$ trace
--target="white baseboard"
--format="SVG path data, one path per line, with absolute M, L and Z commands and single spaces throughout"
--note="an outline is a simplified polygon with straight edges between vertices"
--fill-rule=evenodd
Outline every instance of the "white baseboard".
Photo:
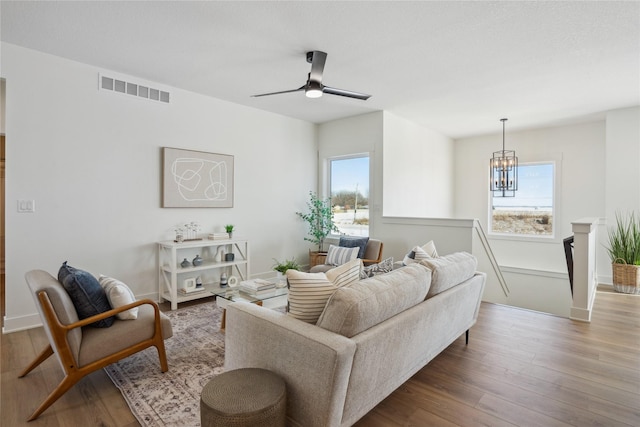
M 34 328 L 42 326 L 42 323 L 40 317 L 37 313 L 27 315 L 14 317 L 4 317 L 4 325 L 2 329 L 2 333 L 5 334 Z

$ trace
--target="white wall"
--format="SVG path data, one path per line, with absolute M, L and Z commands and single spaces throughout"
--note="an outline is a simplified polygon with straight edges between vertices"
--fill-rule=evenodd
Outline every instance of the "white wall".
M 640 214 L 640 107 L 629 108 L 609 111 L 606 117 L 606 173 L 605 177 L 606 185 L 606 226 L 599 227 L 600 241 L 603 245 L 608 245 L 607 228 L 614 227 L 616 211 L 624 215 L 632 211 Z M 608 257 L 598 257 L 598 275 L 601 281 L 612 283 L 611 262 Z
M 544 128 L 506 133 L 506 147 L 515 150 L 520 163 L 553 159 L 559 160 L 560 173 L 557 177 L 560 187 L 556 197 L 556 240 L 537 242 L 489 238 L 493 251 L 500 265 L 536 270 L 567 273 L 562 243 L 562 239 L 571 235 L 571 221 L 584 217 L 605 217 L 605 125 L 604 120 L 567 126 Z M 478 217 L 486 230 L 489 212 L 488 165 L 491 153 L 502 147 L 502 134 L 497 134 L 460 139 L 456 141 L 456 203 L 456 217 Z
M 244 107 L 171 87 L 171 101 L 169 105 L 98 90 L 98 73 L 105 70 L 3 43 L 1 77 L 6 78 L 6 160 L 6 271 L 7 303 L 5 331 L 33 325 L 35 308 L 23 279 L 25 271 L 37 268 L 56 274 L 62 262 L 93 272 L 111 275 L 128 283 L 136 295 L 156 298 L 158 281 L 155 241 L 173 238 L 174 225 L 197 220 L 207 232 L 218 230 L 226 223 L 236 224 L 236 236 L 250 239 L 252 275 L 269 272 L 274 258 L 300 257 L 306 254 L 305 229 L 294 213 L 304 208 L 308 191 L 316 188 L 317 129 L 313 124 Z M 160 209 L 161 150 L 165 146 L 235 155 L 235 188 L 234 207 L 226 209 Z M 17 199 L 35 199 L 35 213 L 16 213 Z
M 376 112 L 321 124 L 318 131 L 319 151 L 319 192 L 326 195 L 326 166 L 324 158 L 361 153 L 370 153 L 370 236 L 384 240 L 384 258 L 392 256 L 397 260 L 401 259 L 413 246 L 427 243 L 433 221 L 406 220 L 392 216 L 389 212 L 395 212 L 397 216 L 427 218 L 451 216 L 453 204 L 452 188 L 453 184 L 453 142 L 449 138 L 388 112 Z M 443 248 L 456 247 L 455 242 L 447 242 Z M 417 223 L 418 228 L 407 227 L 407 223 Z
M 447 218 L 453 216 L 453 195 L 454 185 L 453 152 L 454 146 L 450 138 L 386 111 L 384 117 L 384 153 L 383 164 L 384 176 L 383 189 L 384 199 L 383 216 L 427 218 Z
M 380 217 L 382 210 L 382 141 L 383 134 L 382 127 L 382 112 L 375 112 L 328 122 L 318 126 L 318 168 L 319 172 L 318 191 L 324 197 L 329 197 L 328 180 L 328 165 L 326 159 L 330 157 L 336 157 L 357 154 L 368 154 L 370 163 L 369 201 L 370 211 L 370 236 L 375 236 L 376 230 L 376 217 Z

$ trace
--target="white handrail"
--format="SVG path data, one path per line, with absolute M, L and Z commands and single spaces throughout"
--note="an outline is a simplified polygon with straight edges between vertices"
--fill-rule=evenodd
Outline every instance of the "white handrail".
M 505 296 L 509 296 L 510 291 L 500 268 L 494 255 L 486 235 L 479 220 L 478 219 L 474 219 L 473 225 L 477 235 L 478 236 L 491 265 L 497 277 L 503 292 Z

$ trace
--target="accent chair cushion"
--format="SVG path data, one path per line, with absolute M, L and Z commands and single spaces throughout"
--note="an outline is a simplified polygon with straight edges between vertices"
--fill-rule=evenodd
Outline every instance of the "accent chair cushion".
M 344 286 L 336 290 L 327 302 L 326 306 L 319 319 L 317 325 L 322 328 L 350 338 L 392 317 L 399 313 L 424 301 L 430 286 L 431 270 L 420 264 L 413 264 L 384 275 L 380 275 L 353 283 L 348 286 Z
M 394 267 L 394 262 L 392 257 L 391 257 L 384 260 L 379 263 L 363 267 L 361 273 L 361 279 L 365 279 L 381 274 L 387 273 L 392 271 Z
M 419 262 L 432 270 L 432 281 L 430 289 L 426 297 L 429 298 L 471 278 L 475 274 L 477 267 L 477 260 L 475 256 L 466 252 L 458 252 L 446 255 L 441 257 L 422 260 Z
M 77 269 L 68 265 L 66 260 L 58 271 L 58 279 L 69 295 L 76 309 L 79 319 L 84 319 L 102 313 L 111 309 L 108 299 L 104 290 L 100 285 L 97 279 L 91 274 L 83 270 Z M 102 328 L 109 327 L 113 324 L 115 317 L 113 316 L 93 323 L 92 322 L 91 326 Z
M 325 264 L 336 266 L 342 265 L 357 258 L 358 258 L 358 254 L 359 248 L 357 247 L 352 248 L 335 246 L 336 245 L 330 245 L 328 250 L 326 259 Z
M 136 301 L 134 294 L 128 286 L 122 282 L 116 279 L 102 275 L 99 276 L 99 283 L 105 291 L 108 300 L 112 308 L 118 308 Z M 138 307 L 133 308 L 117 314 L 116 317 L 121 320 L 135 320 L 138 316 Z
M 289 288 L 288 299 L 288 315 L 303 321 L 310 323 L 315 324 L 325 307 L 327 301 L 336 289 L 359 280 L 362 263 L 361 259 L 356 259 L 330 270 L 325 273 L 307 273 L 289 269 L 286 273 Z
M 345 236 L 341 236 L 339 242 L 339 247 L 350 247 L 348 248 L 358 247 L 359 249 L 357 257 L 363 259 L 365 254 L 367 244 L 369 240 L 369 237 L 361 237 Z

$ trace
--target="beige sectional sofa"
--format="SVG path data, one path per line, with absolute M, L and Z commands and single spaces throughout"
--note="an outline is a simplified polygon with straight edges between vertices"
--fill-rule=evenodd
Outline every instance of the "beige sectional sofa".
M 309 427 L 350 426 L 363 416 L 470 328 L 476 321 L 486 278 L 485 274 L 474 271 L 478 263 L 471 254 L 457 253 L 409 265 L 338 289 L 329 299 L 316 325 L 306 323 L 283 313 L 246 303 L 232 303 L 227 308 L 225 370 L 249 367 L 258 367 L 274 371 L 285 379 L 287 387 L 287 416 L 290 425 Z

